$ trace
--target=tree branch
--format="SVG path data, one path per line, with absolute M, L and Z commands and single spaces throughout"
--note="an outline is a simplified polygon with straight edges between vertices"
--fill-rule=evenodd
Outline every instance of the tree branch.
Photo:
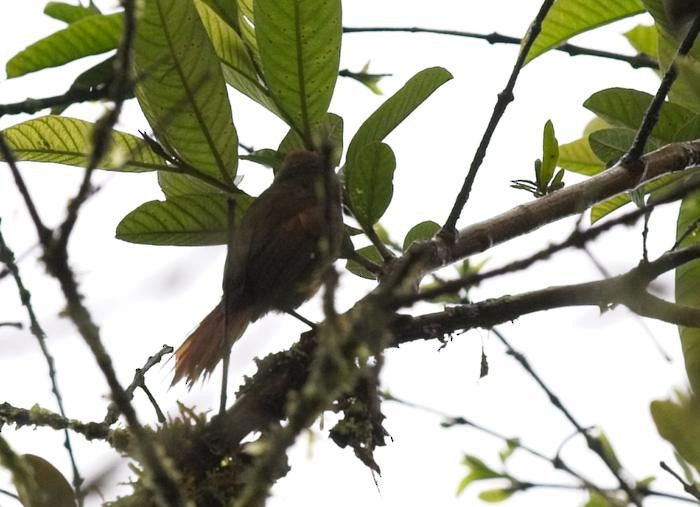
M 513 91 L 518 77 L 525 63 L 525 59 L 541 30 L 541 25 L 555 0 L 544 0 L 527 33 L 506 86 L 502 92 L 498 94 L 498 99 L 491 117 L 475 153 L 462 187 L 457 196 L 451 211 L 439 234 L 443 238 L 450 240 L 454 238 L 456 224 L 469 198 L 474 181 L 484 159 L 493 134 L 509 103 L 514 100 Z
M 461 31 L 415 27 L 343 27 L 343 32 L 348 34 L 357 33 L 394 33 L 398 32 L 411 33 L 421 33 L 454 36 L 482 40 L 492 44 L 504 44 L 522 45 L 523 39 L 504 35 L 494 32 L 487 34 Z M 557 46 L 554 50 L 567 53 L 571 56 L 585 55 L 619 61 L 627 63 L 633 68 L 644 68 L 659 69 L 658 61 L 645 54 L 627 55 L 583 47 L 567 43 Z

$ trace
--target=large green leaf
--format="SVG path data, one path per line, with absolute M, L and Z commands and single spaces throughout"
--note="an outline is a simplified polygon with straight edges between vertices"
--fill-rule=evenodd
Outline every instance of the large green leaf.
M 675 56 L 683 34 L 682 30 L 676 31 L 666 17 L 665 11 L 662 0 L 641 0 L 654 19 L 658 33 L 658 55 L 662 71 L 666 70 Z M 700 112 L 700 103 L 691 88 L 697 85 L 682 75 L 674 83 L 669 95 L 671 100 L 696 112 Z M 700 44 L 695 44 L 691 50 L 688 57 L 693 60 L 700 61 Z
M 348 147 L 345 169 L 347 175 L 352 171 L 356 158 L 363 147 L 371 143 L 381 141 L 436 90 L 443 84 L 453 77 L 445 68 L 435 67 L 420 71 L 410 79 L 402 88 L 389 98 L 375 111 L 364 122 L 353 137 Z
M 47 3 L 44 9 L 44 14 L 55 19 L 69 24 L 86 17 L 100 14 L 100 12 L 94 5 L 84 6 L 71 4 L 63 2 L 56 2 L 52 1 Z
M 637 90 L 620 88 L 611 88 L 597 92 L 584 102 L 584 106 L 613 125 L 630 128 L 636 130 L 641 124 L 645 112 L 653 97 L 646 93 Z M 659 118 L 652 132 L 652 136 L 663 142 L 675 142 L 675 135 L 679 128 L 695 117 L 695 113 L 677 104 L 666 102 L 661 109 Z
M 547 15 L 542 25 L 542 30 L 535 41 L 525 61 L 528 62 L 547 51 L 555 48 L 574 36 L 624 18 L 644 12 L 644 7 L 639 0 L 557 0 Z
M 396 162 L 393 152 L 389 146 L 383 143 L 371 143 L 363 148 L 358 155 L 353 171 L 347 175 L 346 182 L 351 207 L 356 218 L 363 227 L 370 228 L 380 219 L 390 203 L 393 195 L 393 178 Z
M 636 130 L 628 128 L 606 128 L 594 132 L 589 135 L 589 140 L 590 146 L 596 157 L 604 162 L 609 166 L 618 161 L 628 150 L 632 144 L 636 136 Z M 651 137 L 645 146 L 645 153 L 660 148 L 664 143 L 653 137 Z
M 363 257 L 367 260 L 374 263 L 379 266 L 384 262 L 382 255 L 374 245 L 370 245 L 365 247 L 361 248 L 356 251 L 357 255 Z M 348 260 L 346 264 L 346 269 L 352 273 L 360 277 L 373 280 L 377 278 L 375 274 L 367 270 L 360 264 L 353 260 Z
M 158 183 L 164 195 L 168 198 L 176 196 L 189 195 L 193 194 L 197 195 L 215 193 L 221 193 L 223 196 L 223 191 L 206 183 L 200 179 L 184 174 L 162 171 L 158 171 Z
M 591 210 L 591 223 L 594 223 L 631 201 L 630 193 L 624 193 L 613 197 L 593 206 Z M 669 174 L 655 179 L 643 185 L 639 192 L 643 195 L 650 193 L 652 199 L 656 193 L 663 190 L 683 176 L 680 174 Z
M 404 239 L 402 246 L 404 253 L 408 250 L 412 243 L 419 241 L 427 241 L 433 238 L 441 228 L 435 221 L 425 221 L 417 224 L 409 230 Z
M 228 233 L 227 197 L 222 194 L 203 194 L 199 195 L 182 195 L 169 197 L 166 201 L 150 201 L 143 204 L 125 216 L 117 226 L 116 237 L 127 242 L 156 245 L 200 246 L 226 244 Z M 236 196 L 236 210 L 235 215 L 238 221 L 252 201 L 249 196 Z
M 17 160 L 58 163 L 84 167 L 90 156 L 93 144 L 92 139 L 94 124 L 82 120 L 59 116 L 47 116 L 30 120 L 5 129 L 3 135 Z M 141 172 L 168 169 L 167 165 L 163 159 L 152 151 L 144 141 L 136 136 L 118 131 L 112 131 L 110 147 L 109 151 L 97 167 L 102 169 L 129 172 Z
M 676 268 L 675 298 L 677 303 L 700 308 L 700 262 L 696 260 Z M 700 328 L 679 327 L 679 329 L 687 373 L 692 389 L 696 394 L 700 393 Z M 677 221 L 677 237 L 683 235 L 700 217 L 700 193 L 697 192 L 684 198 L 682 202 Z M 689 234 L 682 242 L 682 246 L 688 246 L 700 243 L 700 234 Z
M 656 27 L 653 25 L 637 25 L 637 26 L 623 34 L 633 48 L 639 53 L 645 54 L 654 58 L 658 58 L 658 36 Z
M 76 496 L 74 490 L 60 471 L 49 462 L 40 456 L 29 454 L 25 454 L 21 457 L 31 471 L 35 481 L 39 489 L 39 497 L 44 500 L 37 502 L 34 495 L 27 495 L 25 488 L 18 488 L 19 495 L 22 505 L 34 507 L 76 507 Z
M 65 28 L 46 37 L 32 44 L 11 58 L 6 65 L 7 78 L 12 78 L 50 67 L 59 66 L 80 58 L 105 52 L 116 48 L 122 32 L 123 17 L 121 13 L 107 15 L 96 15 L 85 17 L 74 22 Z
M 669 400 L 652 402 L 650 408 L 654 422 L 660 435 L 672 444 L 680 456 L 700 472 L 700 405 L 696 397 L 678 393 L 678 401 Z
M 238 5 L 236 0 L 201 0 L 201 3 L 205 4 L 210 8 L 223 20 L 232 28 L 236 27 L 238 24 Z
M 254 0 L 233 0 L 237 3 L 238 19 L 238 23 L 241 36 L 250 50 L 254 59 L 259 62 L 257 43 L 255 32 Z
M 315 146 L 321 146 L 327 143 L 333 148 L 330 159 L 333 166 L 339 165 L 342 154 L 343 146 L 343 133 L 344 125 L 342 117 L 332 113 L 327 113 L 323 119 L 317 123 L 312 132 L 312 140 Z M 304 142 L 299 135 L 294 129 L 290 129 L 283 139 L 280 143 L 277 150 L 279 154 L 286 154 L 295 151 L 305 149 Z
M 228 84 L 274 113 L 281 117 L 280 112 L 264 86 L 258 79 L 256 68 L 243 41 L 237 33 L 203 1 L 197 0 L 195 4 L 199 13 L 200 17 L 217 54 L 222 63 L 223 75 Z
M 134 44 L 134 62 L 138 79 L 135 92 L 143 111 L 159 141 L 168 149 L 197 170 L 229 183 L 235 175 L 237 166 L 237 138 L 220 63 L 194 6 L 190 0 L 145 0 L 137 28 Z
M 310 143 L 313 125 L 323 118 L 331 99 L 338 73 L 342 30 L 341 23 L 341 0 L 254 0 L 254 6 L 256 39 L 265 78 L 271 95 L 290 123 Z
M 601 160 L 597 158 L 590 146 L 588 136 L 584 137 L 570 143 L 560 145 L 559 150 L 560 150 L 558 162 L 559 166 L 567 170 L 588 176 L 596 174 L 605 169 L 605 165 Z

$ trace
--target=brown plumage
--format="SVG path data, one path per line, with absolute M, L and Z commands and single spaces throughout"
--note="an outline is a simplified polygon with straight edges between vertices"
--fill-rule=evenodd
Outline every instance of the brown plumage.
M 249 324 L 271 311 L 287 311 L 295 309 L 314 294 L 320 286 L 323 274 L 339 255 L 343 230 L 340 194 L 340 186 L 326 155 L 315 152 L 301 151 L 287 155 L 271 185 L 248 208 L 234 234 L 234 239 L 229 256 L 225 287 L 227 294 L 229 343 L 233 344 L 243 333 Z M 202 374 L 209 375 L 224 356 L 225 336 L 223 300 L 207 315 L 199 326 L 176 351 L 176 363 L 173 384 L 185 378 L 191 386 Z

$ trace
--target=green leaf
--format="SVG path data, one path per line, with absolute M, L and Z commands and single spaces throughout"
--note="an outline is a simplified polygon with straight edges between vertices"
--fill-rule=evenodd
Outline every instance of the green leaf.
M 39 494 L 47 501 L 43 502 L 31 502 L 32 499 L 25 497 L 20 493 L 20 500 L 25 506 L 38 507 L 77 507 L 76 498 L 73 489 L 61 472 L 57 469 L 49 462 L 43 458 L 32 454 L 24 454 L 22 457 L 33 473 L 34 479 L 39 488 Z
M 425 241 L 429 240 L 440 230 L 440 226 L 435 221 L 424 221 L 412 227 L 405 236 L 403 243 L 403 251 L 406 252 L 412 243 L 416 241 Z
M 235 28 L 238 24 L 238 4 L 236 0 L 201 0 L 201 3 L 205 4 L 216 13 L 216 15 L 226 22 L 230 27 Z M 199 10 L 199 5 L 196 6 Z
M 259 149 L 247 155 L 240 155 L 239 158 L 257 163 L 259 164 L 273 169 L 276 173 L 280 166 L 285 156 L 278 151 L 271 149 Z
M 589 500 L 585 503 L 583 507 L 611 507 L 610 504 L 604 496 L 595 491 L 589 490 Z
M 536 39 L 526 59 L 526 63 L 549 50 L 557 47 L 574 36 L 610 23 L 644 12 L 644 8 L 639 0 L 557 0 L 547 15 L 542 25 L 542 30 Z
M 70 87 L 69 91 L 73 92 L 78 91 L 86 91 L 99 88 L 103 88 L 109 85 L 114 77 L 115 64 L 116 56 L 111 56 L 86 70 L 77 76 Z M 63 104 L 65 105 L 54 106 L 51 110 L 51 115 L 56 115 L 60 114 L 68 108 L 72 104 Z M 126 94 L 126 98 L 133 98 L 133 92 Z
M 543 153 L 542 164 L 537 173 L 537 183 L 540 188 L 545 188 L 552 178 L 559 158 L 559 147 L 552 122 L 549 119 L 545 124 L 543 132 Z
M 17 160 L 25 161 L 50 162 L 85 167 L 92 150 L 92 136 L 94 124 L 82 120 L 59 116 L 46 116 L 26 121 L 6 129 L 2 132 Z M 112 137 L 109 151 L 97 167 L 101 169 L 128 172 L 141 172 L 166 169 L 172 170 L 161 157 L 151 151 L 147 144 L 138 137 L 118 131 L 112 131 Z
M 690 464 L 678 454 L 678 452 L 674 450 L 674 457 L 676 461 L 681 468 L 683 472 L 684 477 L 688 483 L 692 483 L 696 482 L 695 478 L 695 474 Z
M 381 253 L 372 245 L 356 250 L 357 254 L 373 262 L 378 265 L 380 265 L 384 262 Z M 346 269 L 352 273 L 360 277 L 373 280 L 377 277 L 361 265 L 353 260 L 349 260 L 346 264 Z
M 195 5 L 207 33 L 221 62 L 224 78 L 227 83 L 278 116 L 283 117 L 263 84 L 259 81 L 255 66 L 244 42 L 231 26 L 224 21 L 219 15 L 202 0 L 196 0 Z
M 506 446 L 503 450 L 499 451 L 499 457 L 502 463 L 506 464 L 506 462 L 520 446 L 520 441 L 517 437 L 506 441 Z
M 368 61 L 359 72 L 353 72 L 348 69 L 341 70 L 339 73 L 340 76 L 349 78 L 355 80 L 365 86 L 376 95 L 382 95 L 383 93 L 379 87 L 379 83 L 382 78 L 390 76 L 390 74 L 377 74 L 368 72 L 369 63 Z
M 628 128 L 609 128 L 596 131 L 590 134 L 589 139 L 590 147 L 597 157 L 609 165 L 617 161 L 626 153 L 636 137 L 636 131 Z M 663 143 L 654 138 L 650 138 L 645 147 L 645 153 L 652 151 L 662 146 Z
M 47 3 L 44 9 L 44 14 L 50 17 L 69 24 L 89 16 L 100 14 L 100 12 L 94 5 L 84 6 L 52 1 Z
M 672 444 L 674 448 L 682 458 L 694 467 L 696 471 L 700 470 L 700 405 L 696 397 L 677 393 L 677 401 L 668 400 L 652 402 L 650 408 L 652 417 L 660 435 Z
M 658 55 L 662 72 L 668 68 L 676 54 L 680 39 L 683 35 L 682 30 L 678 31 L 666 17 L 664 6 L 661 0 L 641 0 L 654 19 L 658 37 Z M 692 88 L 698 84 L 691 82 L 682 73 L 674 83 L 669 95 L 671 100 L 696 112 L 700 112 L 700 104 Z M 700 60 L 700 45 L 695 45 L 691 50 L 688 57 L 695 60 Z
M 370 228 L 379 220 L 387 208 L 393 195 L 393 178 L 396 162 L 393 152 L 388 145 L 381 143 L 373 143 L 368 145 L 360 152 L 352 172 L 346 175 L 346 183 L 351 207 L 356 218 L 363 227 Z
M 649 94 L 637 90 L 620 88 L 611 88 L 597 92 L 584 102 L 584 106 L 614 126 L 626 127 L 635 130 L 640 126 L 645 112 L 653 97 Z M 661 109 L 659 119 L 651 133 L 653 137 L 666 143 L 675 141 L 674 136 L 678 129 L 694 117 L 695 113 L 677 104 L 666 102 Z
M 150 201 L 143 204 L 125 216 L 117 226 L 116 237 L 124 241 L 135 243 L 157 245 L 198 246 L 226 244 L 228 235 L 227 198 L 224 194 L 205 194 L 203 195 L 182 195 L 170 197 L 165 201 Z M 236 196 L 236 217 L 238 221 L 252 201 L 248 196 Z
M 675 275 L 675 299 L 678 304 L 687 305 L 700 308 L 700 292 L 698 288 L 700 281 L 700 260 L 696 260 L 677 267 Z M 679 331 L 681 340 L 686 370 L 693 392 L 700 393 L 700 328 L 679 327 Z M 696 192 L 682 199 L 677 221 L 676 236 L 678 240 L 700 217 L 700 192 Z M 700 235 L 696 231 L 684 239 L 681 246 L 685 247 L 700 243 Z M 700 459 L 693 464 L 700 465 Z
M 638 25 L 624 34 L 630 44 L 638 53 L 645 54 L 654 58 L 658 58 L 658 36 L 656 27 L 653 25 L 648 26 L 644 25 Z
M 594 206 L 591 211 L 591 223 L 594 223 L 631 201 L 631 192 L 620 194 Z M 652 201 L 655 196 L 655 193 L 665 189 L 681 178 L 688 175 L 680 174 L 669 174 L 655 179 L 648 183 L 644 184 L 642 188 L 634 191 L 644 195 L 648 193 L 652 193 Z
M 434 67 L 420 71 L 410 79 L 402 88 L 389 98 L 374 112 L 370 115 L 360 127 L 349 144 L 346 156 L 345 172 L 348 176 L 352 171 L 356 158 L 363 147 L 371 143 L 381 141 L 436 90 L 453 76 L 446 70 L 440 67 Z
M 238 17 L 238 28 L 239 26 L 241 36 L 250 52 L 253 59 L 259 64 L 260 62 L 259 53 L 257 47 L 257 43 L 255 31 L 254 0 L 233 0 L 237 3 Z
M 134 39 L 134 64 L 139 78 L 135 92 L 141 107 L 157 138 L 167 149 L 197 170 L 226 182 L 235 176 L 237 165 L 237 136 L 231 116 L 231 110 L 220 64 L 192 1 L 164 0 L 145 0 Z
M 11 58 L 6 65 L 6 71 L 8 79 L 17 77 L 46 68 L 59 66 L 84 57 L 105 52 L 116 48 L 121 37 L 123 18 L 121 13 L 107 15 L 95 15 L 79 19 L 65 28 L 46 37 L 32 44 Z
M 468 475 L 461 481 L 457 489 L 456 495 L 459 496 L 472 482 L 489 479 L 504 478 L 503 474 L 496 472 L 486 465 L 483 461 L 476 457 L 471 455 L 466 455 L 463 459 L 462 464 L 466 466 L 469 471 Z
M 271 95 L 292 126 L 310 142 L 313 125 L 321 120 L 330 103 L 338 73 L 342 29 L 341 24 L 341 0 L 254 0 L 254 6 L 256 39 L 265 78 Z
M 596 174 L 605 169 L 605 164 L 597 158 L 590 146 L 587 136 L 570 143 L 564 144 L 559 147 L 560 151 L 558 162 L 559 166 L 569 171 L 589 176 Z
M 601 430 L 599 429 L 596 437 L 601 445 L 603 454 L 606 458 L 610 464 L 616 471 L 620 471 L 622 467 L 609 439 L 608 439 L 606 434 Z
M 498 503 L 502 502 L 506 500 L 515 493 L 515 490 L 511 488 L 497 488 L 495 489 L 485 490 L 479 493 L 479 498 L 484 501 L 490 503 Z
M 343 147 L 343 131 L 344 125 L 342 117 L 332 113 L 327 113 L 323 119 L 315 125 L 311 135 L 314 146 L 323 146 L 327 144 L 332 147 L 331 162 L 333 166 L 339 165 Z M 294 129 L 290 129 L 279 145 L 278 152 L 285 154 L 298 150 L 305 150 L 304 141 Z
M 166 198 L 185 195 L 200 194 L 214 194 L 219 193 L 224 195 L 222 190 L 211 186 L 205 182 L 197 178 L 184 174 L 162 171 L 158 171 L 158 182 L 160 187 Z

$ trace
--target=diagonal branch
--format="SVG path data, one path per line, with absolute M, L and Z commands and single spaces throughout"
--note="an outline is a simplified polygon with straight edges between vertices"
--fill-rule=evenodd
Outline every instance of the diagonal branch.
M 456 224 L 469 198 L 474 181 L 484 159 L 492 137 L 509 103 L 514 100 L 513 91 L 520 72 L 525 64 L 525 60 L 535 40 L 541 31 L 541 25 L 555 0 L 544 0 L 539 10 L 529 29 L 522 45 L 517 59 L 505 88 L 498 95 L 498 99 L 488 124 L 477 149 L 462 187 L 457 196 L 452 209 L 440 232 L 440 236 L 450 239 L 454 238 Z

